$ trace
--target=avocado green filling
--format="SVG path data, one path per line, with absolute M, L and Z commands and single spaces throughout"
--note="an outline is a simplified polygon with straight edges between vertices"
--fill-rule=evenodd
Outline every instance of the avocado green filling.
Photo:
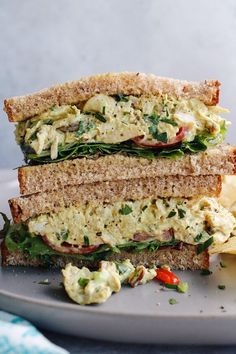
M 44 151 L 39 155 L 32 153 L 31 148 L 25 145 L 20 145 L 24 155 L 26 163 L 37 164 L 37 163 L 41 164 L 61 161 L 78 157 L 84 157 L 96 155 L 102 156 L 106 155 L 110 155 L 118 153 L 124 154 L 130 156 L 142 157 L 144 158 L 153 159 L 157 157 L 164 157 L 173 159 L 182 157 L 186 153 L 196 153 L 204 151 L 208 148 L 219 144 L 223 142 L 227 130 L 224 123 L 217 137 L 211 134 L 207 133 L 203 135 L 197 135 L 192 142 L 181 142 L 173 146 L 164 148 L 150 148 L 140 147 L 131 141 L 128 141 L 116 144 L 94 143 L 73 143 L 58 147 L 58 157 L 52 161 L 50 155 L 50 151 Z

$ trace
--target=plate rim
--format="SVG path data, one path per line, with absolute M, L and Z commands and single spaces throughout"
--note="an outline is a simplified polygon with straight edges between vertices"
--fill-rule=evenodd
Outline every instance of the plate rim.
M 100 315 L 121 317 L 143 318 L 148 319 L 146 318 L 155 319 L 172 319 L 170 318 L 177 319 L 175 318 L 182 319 L 197 319 L 201 318 L 206 319 L 217 319 L 221 318 L 230 319 L 236 319 L 236 314 L 232 314 L 228 312 L 224 313 L 224 312 L 213 315 L 210 315 L 206 313 L 192 314 L 183 314 L 181 315 L 172 313 L 162 314 L 152 313 L 154 314 L 140 314 L 134 313 L 114 312 L 107 310 L 102 310 L 96 311 L 96 309 L 99 305 L 82 306 L 78 304 L 68 303 L 55 303 L 53 300 L 49 301 L 40 299 L 36 300 L 26 296 L 18 294 L 8 291 L 0 289 L 0 297 L 3 296 L 26 303 L 30 303 L 31 305 L 35 305 L 49 307 L 53 307 L 57 309 L 60 309 L 68 311 L 80 311 L 87 314 Z

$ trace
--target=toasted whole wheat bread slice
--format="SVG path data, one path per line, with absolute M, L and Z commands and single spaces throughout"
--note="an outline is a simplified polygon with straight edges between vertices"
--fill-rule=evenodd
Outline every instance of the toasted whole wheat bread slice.
M 50 109 L 53 105 L 74 104 L 85 101 L 96 94 L 102 93 L 104 94 L 113 95 L 120 93 L 127 95 L 158 95 L 167 94 L 174 97 L 188 99 L 195 98 L 200 100 L 207 105 L 217 105 L 219 98 L 219 88 L 220 84 L 217 80 L 198 82 L 190 82 L 156 76 L 152 74 L 137 73 L 129 72 L 121 73 L 109 73 L 83 78 L 77 81 L 69 82 L 46 89 L 29 95 L 9 98 L 4 101 L 4 109 L 8 115 L 9 121 L 18 122 L 26 119 Z
M 222 145 L 197 154 L 187 154 L 181 158 L 177 159 L 158 158 L 154 159 L 148 159 L 136 157 L 130 157 L 119 154 L 99 157 L 94 159 L 81 158 L 43 165 L 31 166 L 22 167 L 18 169 L 18 177 L 21 195 L 25 195 L 48 190 L 57 190 L 67 185 L 75 185 L 105 181 L 145 178 L 160 176 L 181 175 L 185 176 L 190 175 L 194 176 L 203 175 L 231 175 L 236 173 L 236 147 L 228 145 Z
M 209 256 L 207 250 L 197 255 L 196 250 L 197 246 L 184 244 L 180 250 L 172 247 L 168 247 L 152 252 L 145 250 L 140 253 L 132 253 L 124 251 L 110 255 L 107 260 L 115 261 L 127 259 L 130 259 L 135 266 L 141 264 L 148 266 L 154 266 L 168 265 L 173 269 L 178 269 L 183 270 L 188 269 L 192 270 L 203 269 L 207 269 L 209 266 Z M 9 252 L 3 242 L 1 247 L 2 257 L 2 266 L 32 266 L 34 267 L 43 266 L 49 267 L 40 258 L 30 258 L 27 254 L 20 251 Z M 74 265 L 81 267 L 86 266 L 93 269 L 98 267 L 98 262 L 84 261 L 72 259 L 67 256 L 52 256 L 50 260 L 50 266 L 54 268 L 60 268 L 65 267 L 66 264 L 70 262 Z
M 70 186 L 65 186 L 56 191 L 49 191 L 10 199 L 9 202 L 13 219 L 15 223 L 24 222 L 29 218 L 43 213 L 56 212 L 65 207 L 72 205 L 77 205 L 84 204 L 88 202 L 97 203 L 111 203 L 120 200 L 138 200 L 150 197 L 154 198 L 161 197 L 195 197 L 200 195 L 217 196 L 221 193 L 222 181 L 221 176 L 215 175 L 207 176 L 164 176 L 153 178 L 143 178 L 117 181 L 97 182 L 93 184 L 86 184 Z

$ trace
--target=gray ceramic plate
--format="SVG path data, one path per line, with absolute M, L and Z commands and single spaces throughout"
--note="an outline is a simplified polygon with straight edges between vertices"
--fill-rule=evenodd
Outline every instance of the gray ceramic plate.
M 39 327 L 53 330 L 63 333 L 100 339 L 134 342 L 159 343 L 175 344 L 179 343 L 190 344 L 236 344 L 235 328 L 236 324 L 236 256 L 224 256 L 223 260 L 228 268 L 220 268 L 218 257 L 212 260 L 212 267 L 213 274 L 209 276 L 203 276 L 198 272 L 177 272 L 182 280 L 189 283 L 189 294 L 181 294 L 168 290 L 162 290 L 159 284 L 154 281 L 144 286 L 140 286 L 134 289 L 124 287 L 121 292 L 112 296 L 104 305 L 84 307 L 72 303 L 66 295 L 60 283 L 62 279 L 60 272 L 41 269 L 14 268 L 0 269 L 0 308 L 7 311 L 16 313 L 30 320 Z M 6 171 L 0 173 L 1 189 L 1 210 L 7 210 L 6 199 L 17 194 L 17 184 L 14 179 L 15 175 Z M 169 304 L 169 298 L 175 298 L 178 303 L 174 305 Z M 219 284 L 226 285 L 225 291 L 217 288 Z M 48 285 L 38 284 L 46 279 L 50 280 Z

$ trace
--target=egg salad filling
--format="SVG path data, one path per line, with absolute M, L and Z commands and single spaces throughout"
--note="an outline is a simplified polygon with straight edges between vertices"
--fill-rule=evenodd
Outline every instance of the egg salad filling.
M 84 156 L 96 154 L 109 154 L 119 152 L 134 155 L 149 157 L 154 157 L 161 153 L 161 156 L 166 156 L 166 150 L 176 155 L 189 151 L 199 151 L 205 149 L 208 144 L 217 144 L 222 141 L 226 128 L 230 123 L 222 118 L 220 114 L 229 111 L 218 106 L 208 106 L 196 99 L 187 100 L 164 96 L 125 96 L 121 94 L 113 96 L 99 94 L 92 97 L 86 102 L 75 105 L 65 105 L 52 107 L 49 111 L 22 122 L 17 125 L 15 133 L 17 143 L 21 145 L 27 161 L 40 162 L 58 161 L 78 156 Z M 175 150 L 177 146 L 179 151 Z
M 153 269 L 149 269 L 141 265 L 135 268 L 129 260 L 126 260 L 122 262 L 116 262 L 100 261 L 100 267 L 97 271 L 91 272 L 88 268 L 84 267 L 81 269 L 71 265 L 70 263 L 66 265 L 65 269 L 62 270 L 64 281 L 63 281 L 66 292 L 72 300 L 82 305 L 94 304 L 95 303 L 99 304 L 104 302 L 111 296 L 113 292 L 119 292 L 122 284 L 129 284 L 134 287 L 140 284 L 144 284 L 153 279 L 156 275 L 156 271 Z
M 180 242 L 180 241 L 194 245 L 206 243 L 209 244 L 220 244 L 225 242 L 235 230 L 236 224 L 235 217 L 226 209 L 219 204 L 215 198 L 203 197 L 189 199 L 179 198 L 154 199 L 150 198 L 134 201 L 118 201 L 112 204 L 96 204 L 88 203 L 87 205 L 75 206 L 71 206 L 56 213 L 42 214 L 29 220 L 27 224 L 28 230 L 33 237 L 41 236 L 49 246 L 58 251 L 72 253 L 82 253 L 95 251 L 101 245 L 107 245 L 110 247 L 121 247 L 133 242 L 137 244 L 141 243 L 150 242 L 160 244 L 173 241 Z

